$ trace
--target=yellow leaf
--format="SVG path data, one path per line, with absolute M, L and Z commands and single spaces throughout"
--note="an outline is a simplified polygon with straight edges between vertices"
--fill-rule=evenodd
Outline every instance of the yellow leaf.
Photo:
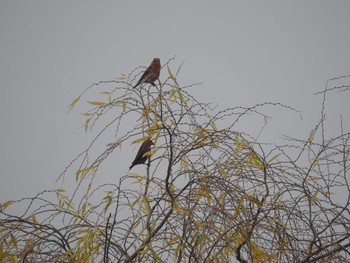
M 119 138 L 116 142 L 116 146 L 118 146 L 121 151 L 122 143 L 121 138 L 120 140 Z
M 196 142 L 195 146 L 198 147 L 200 147 L 204 145 L 207 139 L 205 138 L 203 139 L 202 139 L 197 142 Z
M 241 207 L 243 202 L 244 197 L 243 195 L 240 199 L 239 203 L 235 209 L 234 213 L 232 217 L 233 220 L 235 220 L 238 216 L 240 212 Z
M 87 102 L 90 104 L 96 106 L 102 106 L 106 104 L 103 102 L 89 101 Z
M 186 101 L 181 91 L 180 90 L 179 88 L 178 93 L 179 97 L 181 101 L 181 102 L 186 103 Z
M 269 119 L 269 117 L 265 116 L 264 117 L 264 121 L 265 125 L 268 123 Z
M 263 163 L 257 154 L 253 153 L 252 156 L 253 161 L 255 166 L 260 170 L 263 170 L 265 166 L 264 165 Z
M 310 181 L 315 181 L 319 179 L 320 178 L 314 177 L 310 177 L 306 179 Z
M 150 126 L 147 130 L 149 131 L 147 132 L 152 132 L 154 130 L 158 129 L 163 125 L 160 125 L 156 122 L 155 122 L 151 124 Z
M 160 134 L 160 132 L 157 132 L 154 139 L 154 145 L 156 145 L 158 141 Z
M 128 104 L 124 101 L 122 101 L 122 104 L 123 112 L 127 111 L 126 110 L 126 106 Z
M 220 173 L 224 175 L 225 178 L 226 176 L 227 178 L 228 174 L 224 166 L 220 165 L 218 168 Z
M 207 223 L 205 222 L 198 222 L 194 223 L 194 226 L 197 228 L 203 227 L 207 226 Z
M 214 123 L 212 120 L 211 125 L 215 131 L 218 131 L 218 129 L 215 123 L 215 121 Z
M 81 115 L 86 116 L 91 116 L 93 114 L 87 113 L 81 113 Z
M 177 126 L 175 121 L 174 120 L 170 118 L 171 125 L 172 124 L 175 128 Z
M 268 162 L 268 164 L 272 163 L 272 161 L 274 161 L 277 157 L 281 155 L 281 153 L 279 153 L 277 154 L 271 158 Z
M 324 192 L 325 195 L 329 196 L 336 193 L 332 192 L 326 191 L 328 192 Z
M 175 236 L 175 237 L 169 240 L 168 242 L 168 246 L 172 245 L 174 243 L 178 240 L 181 239 L 181 236 Z
M 0 228 L 0 234 L 1 234 L 6 231 L 12 228 L 9 226 L 5 227 Z M 2 247 L 3 246 L 0 246 L 0 250 Z
M 12 204 L 14 201 L 10 200 L 8 201 L 7 201 L 3 203 L 0 205 L 0 209 L 4 209 L 8 206 Z
M 246 193 L 246 197 L 250 202 L 255 203 L 260 207 L 261 207 L 261 203 L 260 200 L 257 200 L 259 199 L 251 195 L 247 194 Z
M 167 99 L 170 99 L 174 97 L 176 93 L 174 87 L 170 92 L 169 98 Z
M 148 245 L 149 249 L 154 257 L 157 261 L 155 262 L 167 263 L 163 260 L 162 260 L 160 256 L 154 251 L 150 245 Z
M 75 99 L 67 106 L 68 110 L 71 110 L 80 99 L 80 96 Z
M 204 241 L 206 240 L 210 242 L 211 241 L 208 235 L 205 234 L 201 235 L 201 236 L 198 240 L 198 244 L 200 244 Z
M 199 125 L 197 127 L 198 132 L 201 137 L 206 137 L 207 133 L 207 131 Z
M 142 176 L 136 173 L 133 173 L 129 172 L 128 174 L 132 177 L 141 178 L 146 178 L 146 176 Z
M 176 259 L 178 259 L 180 255 L 180 254 L 183 250 L 183 245 L 182 247 L 181 243 L 178 243 L 177 248 L 176 246 L 175 253 Z
M 12 244 L 13 244 L 16 250 L 18 250 L 17 241 L 14 235 L 12 233 L 10 236 Z
M 186 156 L 182 156 L 180 159 L 180 170 L 186 170 L 189 165 L 188 161 L 187 160 Z
M 81 216 L 84 216 L 85 215 L 86 207 L 87 204 L 85 202 L 82 207 L 81 214 Z
M 87 119 L 85 122 L 85 132 L 87 132 L 89 125 L 89 123 L 91 119 Z
M 151 209 L 148 197 L 144 195 L 143 197 L 144 197 L 142 202 L 143 204 L 143 208 L 146 215 L 150 215 L 149 214 L 151 211 Z
M 149 246 L 147 245 L 143 245 L 137 250 L 139 250 L 139 254 L 142 254 L 140 255 L 145 254 L 149 251 Z
M 240 143 L 239 141 L 239 138 L 237 134 L 236 133 L 235 139 L 236 149 L 235 154 L 237 157 L 243 147 L 244 143 L 244 142 L 243 138 Z
M 316 200 L 318 193 L 318 191 L 315 191 L 312 196 L 311 198 L 311 202 L 314 202 Z
M 134 207 L 139 201 L 140 197 L 138 197 L 131 205 L 130 207 L 133 208 L 134 208 Z
M 90 183 L 87 188 L 86 195 L 88 194 L 91 188 L 92 183 L 90 181 Z
M 74 207 L 71 200 L 67 197 L 65 196 L 64 198 L 64 202 L 69 208 L 74 209 Z
M 314 130 L 311 130 L 310 134 L 309 135 L 309 141 L 312 142 L 314 137 Z
M 138 174 L 134 173 L 129 173 L 131 172 L 127 173 L 132 177 L 137 178 L 137 180 L 133 183 L 141 183 L 142 181 L 147 179 L 147 176 L 142 176 Z
M 251 249 L 252 258 L 254 259 L 254 262 L 270 262 L 277 258 L 276 257 L 274 254 L 270 254 L 263 250 L 264 249 L 259 248 L 257 244 L 251 240 L 248 241 Z
M 170 78 L 175 81 L 175 79 L 168 65 L 167 64 L 167 68 Z
M 76 172 L 76 181 L 77 181 L 80 175 L 85 173 L 91 170 L 96 168 L 98 166 L 94 165 L 96 166 L 92 166 L 82 169 L 78 169 Z
M 316 156 L 312 158 L 311 157 L 311 161 L 316 161 L 320 160 L 320 157 L 316 157 Z
M 225 246 L 223 250 L 225 252 L 223 253 L 227 255 L 228 254 L 233 254 L 233 251 L 230 247 L 226 246 Z
M 145 140 L 150 139 L 150 136 L 148 135 L 146 136 L 145 136 L 141 138 L 135 140 L 130 144 L 134 144 L 145 141 Z
M 100 94 L 110 95 L 110 92 L 106 91 L 102 91 L 104 92 L 100 92 Z
M 175 212 L 177 212 L 183 215 L 187 215 L 188 213 L 180 207 L 178 203 L 176 201 L 174 204 L 174 208 L 173 206 Z
M 126 79 L 126 75 L 124 74 L 120 74 L 118 78 L 116 79 L 121 80 L 125 80 Z
M 124 101 L 118 101 L 116 104 L 116 106 L 119 106 L 123 108 L 123 112 L 127 111 L 126 110 L 127 103 L 123 100 Z
M 108 195 L 104 198 L 102 198 L 106 200 L 107 198 L 107 203 L 104 209 L 104 213 L 105 215 L 107 211 L 112 202 L 112 196 Z
M 211 139 L 211 145 L 213 148 L 217 148 L 218 146 L 218 141 L 216 137 L 215 137 Z
M 65 192 L 65 190 L 63 189 L 57 189 L 56 192 Z
M 142 235 L 145 229 L 142 223 L 141 229 L 139 233 L 136 238 L 136 240 L 140 238 Z
M 237 132 L 235 135 L 235 141 L 236 149 L 238 147 L 239 143 L 239 138 Z
M 111 147 L 114 146 L 115 147 L 119 146 L 120 151 L 121 149 L 121 140 L 119 139 L 115 142 L 106 144 L 107 147 Z
M 151 151 L 145 152 L 142 157 L 152 156 L 156 151 L 157 150 L 153 150 Z

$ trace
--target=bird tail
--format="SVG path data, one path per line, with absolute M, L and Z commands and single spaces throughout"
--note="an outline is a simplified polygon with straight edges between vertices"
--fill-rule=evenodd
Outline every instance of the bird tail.
M 135 86 L 132 87 L 135 88 L 141 84 L 142 82 L 143 81 L 138 81 Z

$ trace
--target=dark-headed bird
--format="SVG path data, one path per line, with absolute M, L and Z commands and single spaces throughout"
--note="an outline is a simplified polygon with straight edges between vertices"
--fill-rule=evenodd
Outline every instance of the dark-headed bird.
M 154 144 L 151 139 L 146 139 L 141 145 L 136 156 L 129 169 L 130 170 L 136 165 L 140 164 L 144 164 L 150 156 L 148 155 L 144 156 L 144 155 L 151 150 L 151 146 Z
M 155 84 L 154 82 L 159 78 L 160 74 L 161 67 L 160 60 L 159 58 L 154 58 L 151 63 L 149 67 L 146 70 L 133 88 L 135 88 L 139 85 L 143 83 L 149 83 L 153 86 L 155 86 Z

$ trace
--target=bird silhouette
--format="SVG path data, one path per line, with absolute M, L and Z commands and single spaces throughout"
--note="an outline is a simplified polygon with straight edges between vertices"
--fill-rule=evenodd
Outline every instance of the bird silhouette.
M 149 155 L 145 156 L 143 155 L 146 153 L 150 151 L 151 149 L 151 147 L 154 143 L 149 138 L 142 143 L 134 160 L 129 168 L 130 171 L 135 165 L 142 164 L 144 164 L 150 157 Z
M 146 70 L 133 88 L 135 88 L 139 85 L 143 83 L 149 83 L 153 86 L 155 86 L 155 83 L 154 83 L 159 77 L 161 68 L 160 59 L 158 58 L 154 58 L 151 63 L 149 67 Z

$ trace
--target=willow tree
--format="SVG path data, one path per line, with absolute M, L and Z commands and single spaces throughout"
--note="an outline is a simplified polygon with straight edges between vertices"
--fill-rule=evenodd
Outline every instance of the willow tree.
M 325 138 L 324 113 L 327 94 L 336 90 L 347 92 L 350 86 L 331 86 L 332 81 L 318 96 L 324 96 L 321 108 L 321 119 L 315 122 L 315 128 L 303 139 L 286 138 L 284 145 L 268 144 L 258 141 L 266 123 L 250 134 L 239 129 L 239 124 L 248 117 L 269 118 L 263 111 L 267 108 L 297 112 L 293 108 L 277 103 L 264 103 L 249 107 L 234 107 L 221 110 L 199 101 L 189 93 L 196 85 L 180 86 L 177 81 L 180 68 L 176 72 L 171 70 L 172 59 L 163 68 L 163 76 L 169 76 L 154 87 L 148 84 L 133 89 L 131 84 L 139 75 L 139 68 L 127 75 L 122 74 L 118 80 L 98 82 L 92 85 L 73 101 L 70 107 L 79 107 L 87 94 L 97 97 L 105 96 L 104 100 L 88 101 L 89 109 L 84 115 L 86 132 L 97 131 L 88 147 L 69 164 L 58 179 L 64 185 L 58 189 L 44 191 L 31 198 L 4 202 L 1 206 L 1 232 L 0 254 L 1 262 L 235 262 L 344 262 L 349 260 L 350 233 L 349 229 L 350 187 L 348 180 L 349 164 L 350 134 L 342 129 L 338 137 Z M 154 143 L 148 165 L 138 170 L 143 172 L 127 172 L 128 164 L 122 167 L 115 160 L 114 170 L 119 176 L 115 181 L 99 184 L 97 179 L 103 176 L 105 163 L 128 150 L 129 145 L 137 146 L 150 137 Z M 65 185 L 73 177 L 75 186 L 73 191 L 67 191 Z M 104 146 L 102 138 L 110 138 L 110 143 Z M 344 81 L 349 81 L 349 76 L 343 76 Z

